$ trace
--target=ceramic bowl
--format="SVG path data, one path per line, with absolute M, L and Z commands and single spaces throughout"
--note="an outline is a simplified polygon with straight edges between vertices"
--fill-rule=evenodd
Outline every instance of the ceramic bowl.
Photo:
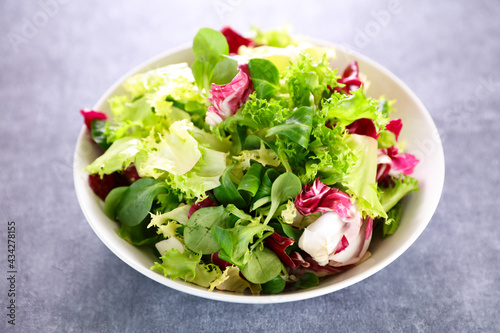
M 276 303 L 302 300 L 327 294 L 350 286 L 374 274 L 390 264 L 413 244 L 429 223 L 439 202 L 444 182 L 444 157 L 441 141 L 436 127 L 426 108 L 413 92 L 391 72 L 372 60 L 358 53 L 320 41 L 312 41 L 317 44 L 332 46 L 336 49 L 337 57 L 334 62 L 336 67 L 341 70 L 352 60 L 357 60 L 361 71 L 371 83 L 367 93 L 374 98 L 384 95 L 389 99 L 396 99 L 397 112 L 392 117 L 403 119 L 404 124 L 400 139 L 406 141 L 406 151 L 415 155 L 420 161 L 412 175 L 420 181 L 420 192 L 411 193 L 405 200 L 401 224 L 396 234 L 383 240 L 374 239 L 369 249 L 372 255 L 369 259 L 351 269 L 340 274 L 328 277 L 314 288 L 287 292 L 277 295 L 262 295 L 258 296 L 219 291 L 211 292 L 204 288 L 179 280 L 172 280 L 149 269 L 157 259 L 152 252 L 133 246 L 117 235 L 118 224 L 104 214 L 102 201 L 94 195 L 88 184 L 88 174 L 82 170 L 98 156 L 99 151 L 92 142 L 88 132 L 83 125 L 79 135 L 74 156 L 74 180 L 77 197 L 84 215 L 97 235 L 109 249 L 127 264 L 146 276 L 168 287 L 193 295 L 214 300 L 239 303 Z M 194 59 L 190 45 L 185 45 L 150 59 L 129 72 L 108 89 L 92 109 L 109 112 L 107 101 L 111 96 L 125 93 L 121 87 L 125 79 L 131 75 L 167 65 L 182 62 L 191 63 Z

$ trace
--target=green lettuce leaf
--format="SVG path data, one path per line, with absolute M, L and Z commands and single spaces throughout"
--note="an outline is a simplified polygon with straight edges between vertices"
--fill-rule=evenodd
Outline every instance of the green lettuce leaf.
M 196 274 L 196 269 L 201 259 L 201 254 L 197 254 L 190 251 L 184 251 L 181 253 L 176 249 L 172 249 L 164 253 L 160 258 L 162 261 L 162 263 L 155 262 L 151 269 L 159 272 L 164 274 L 165 277 L 170 276 L 170 278 L 174 280 L 178 278 L 181 278 L 186 281 L 190 281 L 194 279 Z
M 157 139 L 154 133 L 147 138 L 143 145 L 143 149 L 146 153 L 146 157 L 137 168 L 141 176 L 146 177 L 158 178 L 166 172 L 176 175 L 183 175 L 192 169 L 201 158 L 201 153 L 196 140 L 191 136 L 190 132 L 194 128 L 193 124 L 184 120 L 176 122 L 169 127 L 169 131 L 164 133 Z
M 114 142 L 104 154 L 100 156 L 84 169 L 91 174 L 98 174 L 102 176 L 106 174 L 110 174 L 114 172 L 123 170 L 131 164 L 135 159 L 136 155 L 139 151 L 139 141 L 137 138 L 129 137 L 124 137 Z
M 343 182 L 346 174 L 348 174 L 355 160 L 354 154 L 351 148 L 347 145 L 346 140 L 347 136 L 343 131 L 341 127 L 337 126 L 330 129 L 325 124 L 325 120 L 321 121 L 315 121 L 312 132 L 313 137 L 308 147 L 311 153 L 305 164 L 305 170 L 300 176 L 302 183 L 306 184 L 314 181 L 317 177 L 321 178 L 322 182 L 328 185 Z
M 323 103 L 323 107 L 327 113 L 327 117 L 334 119 L 339 124 L 343 126 L 349 125 L 357 119 L 366 118 L 374 120 L 377 126 L 381 127 L 387 124 L 389 120 L 387 116 L 382 113 L 378 108 L 378 103 L 365 95 L 364 89 L 358 89 L 351 95 L 340 94 L 336 93 L 329 99 Z
M 283 75 L 290 98 L 290 107 L 313 106 L 318 106 L 323 98 L 330 95 L 330 88 L 336 86 L 338 77 L 336 74 L 336 69 L 332 70 L 328 62 L 325 54 L 320 62 L 315 62 L 311 56 L 301 54 L 300 59 L 297 63 L 291 65 L 283 71 Z
M 394 184 L 388 187 L 381 189 L 380 201 L 385 211 L 389 211 L 406 195 L 411 192 L 419 191 L 418 182 L 415 178 L 408 176 L 401 175 L 398 179 L 392 178 Z
M 165 182 L 161 180 L 157 180 L 149 178 L 141 178 L 128 187 L 128 188 L 124 193 L 116 209 L 117 216 L 122 225 L 133 226 L 140 223 L 148 216 L 153 204 L 154 199 L 160 194 L 170 192 L 169 188 Z
M 262 240 L 273 233 L 273 228 L 269 226 L 254 222 L 247 225 L 237 225 L 233 228 L 229 229 L 224 229 L 218 226 L 214 226 L 211 231 L 214 237 L 222 248 L 219 254 L 220 257 L 238 266 L 246 265 L 250 254 L 249 246 L 254 243 L 254 237 L 257 236 L 258 238 L 257 242 Z
M 352 134 L 347 138 L 346 142 L 353 151 L 356 157 L 356 162 L 352 166 L 343 183 L 348 189 L 348 193 L 356 196 L 358 206 L 362 212 L 372 217 L 386 217 L 386 211 L 379 200 L 378 195 L 376 179 L 377 163 L 377 140 L 367 136 Z
M 256 26 L 252 26 L 252 30 L 256 36 L 253 39 L 256 45 L 265 45 L 269 46 L 274 47 L 284 48 L 290 45 L 295 45 L 297 44 L 292 38 L 290 34 L 292 28 L 285 26 L 280 29 L 264 31 L 260 30 Z
M 167 174 L 166 179 L 167 183 L 173 188 L 183 193 L 186 199 L 192 199 L 196 198 L 200 199 L 206 197 L 206 192 L 218 187 L 221 184 L 220 179 L 226 167 L 226 153 L 217 151 L 211 149 L 200 147 L 202 155 L 199 161 L 189 172 L 181 175 Z
M 186 63 L 167 66 L 132 76 L 124 83 L 124 87 L 128 94 L 124 96 L 115 96 L 109 100 L 112 116 L 104 133 L 110 142 L 132 133 L 138 137 L 146 137 L 154 126 L 157 131 L 166 129 L 175 122 L 184 119 L 190 120 L 192 110 L 204 109 L 205 99 L 200 95 L 190 68 Z
M 207 288 L 216 280 L 222 275 L 222 273 L 219 267 L 213 264 L 206 264 L 200 263 L 195 266 L 195 273 L 194 278 L 190 280 L 190 282 L 206 288 Z
M 285 123 L 271 128 L 267 131 L 266 136 L 267 137 L 274 135 L 282 135 L 288 137 L 288 139 L 300 145 L 307 150 L 309 142 L 312 129 L 314 110 L 310 107 L 301 107 L 290 115 L 289 119 L 286 119 Z

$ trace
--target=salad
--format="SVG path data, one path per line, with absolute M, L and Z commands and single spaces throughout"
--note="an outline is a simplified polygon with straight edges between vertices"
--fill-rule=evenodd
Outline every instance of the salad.
M 89 185 L 97 196 L 104 201 L 104 213 L 119 224 L 118 235 L 133 245 L 152 248 L 158 258 L 150 268 L 172 279 L 181 279 L 212 290 L 269 294 L 318 285 L 323 277 L 345 271 L 370 257 L 369 246 L 373 237 L 386 237 L 394 234 L 399 226 L 402 210 L 402 198 L 418 188 L 418 182 L 411 175 L 419 160 L 403 150 L 403 143 L 398 140 L 403 125 L 400 119 L 390 119 L 394 102 L 382 97 L 374 99 L 367 96 L 368 81 L 361 73 L 356 60 L 343 69 L 331 68 L 336 50 L 293 39 L 286 29 L 265 32 L 253 27 L 253 38 L 245 38 L 227 26 L 220 31 L 203 27 L 194 37 L 192 49 L 196 60 L 192 63 L 173 64 L 129 77 L 124 84 L 126 94 L 109 99 L 110 113 L 86 109 L 80 110 L 93 140 L 104 152 L 85 169 L 89 174 Z

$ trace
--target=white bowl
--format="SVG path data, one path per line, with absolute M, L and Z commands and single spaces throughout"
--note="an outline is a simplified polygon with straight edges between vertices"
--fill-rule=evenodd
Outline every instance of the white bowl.
M 172 280 L 149 269 L 154 262 L 159 260 L 152 253 L 134 246 L 119 237 L 117 233 L 118 225 L 104 214 L 102 201 L 94 195 L 88 184 L 88 174 L 82 170 L 95 159 L 99 153 L 83 125 L 77 143 L 74 158 L 74 180 L 76 193 L 84 215 L 95 232 L 108 248 L 127 264 L 146 276 L 164 285 L 186 293 L 214 300 L 239 303 L 276 303 L 302 300 L 327 294 L 342 289 L 369 277 L 388 265 L 403 253 L 418 237 L 426 227 L 434 213 L 440 198 L 444 182 L 444 157 L 441 141 L 436 127 L 426 108 L 411 90 L 397 77 L 382 66 L 362 55 L 322 41 L 314 41 L 315 44 L 333 46 L 337 51 L 337 57 L 335 61 L 340 73 L 351 60 L 357 60 L 361 71 L 371 83 L 367 93 L 373 97 L 384 95 L 389 99 L 396 99 L 397 112 L 392 116 L 402 119 L 404 124 L 400 139 L 407 141 L 406 150 L 415 155 L 420 161 L 413 174 L 420 182 L 420 191 L 410 194 L 405 201 L 401 224 L 396 234 L 383 240 L 374 239 L 370 247 L 372 255 L 368 260 L 349 270 L 340 274 L 328 277 L 314 288 L 287 292 L 277 295 L 262 295 L 258 296 L 219 291 L 211 292 L 204 288 L 179 280 Z M 107 101 L 111 96 L 124 93 L 121 86 L 125 79 L 131 75 L 167 65 L 182 62 L 191 63 L 194 59 L 190 45 L 186 45 L 157 56 L 143 63 L 122 77 L 98 100 L 93 109 L 109 112 Z

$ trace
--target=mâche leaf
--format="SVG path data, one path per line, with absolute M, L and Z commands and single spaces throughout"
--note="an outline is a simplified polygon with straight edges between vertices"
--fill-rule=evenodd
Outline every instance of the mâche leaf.
M 241 271 L 244 277 L 249 281 L 253 283 L 260 284 L 266 283 L 274 278 L 281 272 L 282 268 L 282 264 L 278 256 L 271 250 L 267 248 L 262 249 L 264 250 L 255 250 L 251 252 L 249 256 L 248 261 L 245 265 L 241 267 Z
M 215 30 L 208 28 L 201 28 L 194 38 L 193 43 L 193 52 L 197 58 L 192 65 L 193 76 L 195 77 L 196 83 L 201 91 L 205 90 L 206 94 L 210 89 L 210 85 L 217 63 L 223 59 L 223 55 L 228 55 L 229 51 L 229 47 L 226 39 L 223 34 Z M 221 77 L 219 73 L 217 77 Z
M 294 173 L 287 172 L 280 175 L 274 182 L 272 186 L 271 193 L 271 207 L 268 215 L 265 221 L 265 225 L 271 220 L 274 214 L 280 205 L 290 199 L 295 198 L 302 188 L 300 180 Z
M 256 93 L 256 97 L 260 99 L 268 99 L 274 96 L 278 91 L 280 86 L 279 83 L 279 73 L 277 68 L 271 61 L 264 59 L 256 58 L 250 60 L 248 64 L 251 78 Z
M 217 206 L 215 207 L 205 207 L 198 210 L 192 214 L 185 226 L 184 233 L 184 240 L 187 247 L 194 252 L 205 254 L 211 254 L 220 250 L 221 248 L 219 244 L 212 234 L 211 229 L 215 226 L 226 228 L 230 219 L 230 215 L 223 206 Z
M 123 225 L 134 226 L 140 223 L 149 213 L 153 204 L 155 197 L 161 193 L 165 193 L 170 190 L 164 180 L 158 180 L 147 178 L 143 178 L 136 181 L 124 192 L 121 200 L 116 209 L 118 218 Z

